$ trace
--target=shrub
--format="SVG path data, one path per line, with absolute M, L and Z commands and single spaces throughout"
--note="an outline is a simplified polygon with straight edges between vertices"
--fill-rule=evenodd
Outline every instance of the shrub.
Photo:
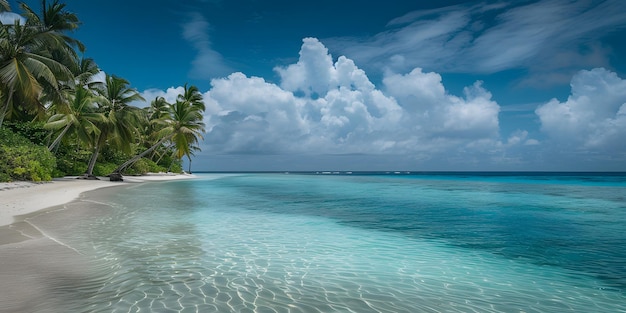
M 113 163 L 96 163 L 93 170 L 93 175 L 98 176 L 107 176 L 113 172 L 116 169 L 117 165 Z M 85 170 L 86 172 L 86 168 L 85 166 Z
M 84 174 L 87 170 L 88 165 L 87 162 L 76 160 L 61 156 L 57 156 L 57 171 L 59 174 L 54 176 L 79 175 Z
M 57 171 L 59 173 L 54 176 L 77 175 L 82 175 L 87 171 L 88 163 L 91 156 L 91 152 L 87 150 L 83 149 L 76 145 L 72 146 L 62 143 L 55 152 L 55 155 L 57 159 Z
M 48 151 L 46 147 L 35 145 L 26 138 L 14 133 L 7 129 L 0 129 L 0 180 L 6 181 L 17 180 L 46 181 L 51 180 L 56 167 L 56 160 L 53 154 Z
M 176 161 L 171 164 L 169 171 L 173 173 L 181 173 L 183 172 L 182 165 L 180 161 L 176 162 Z
M 146 159 L 147 162 L 149 167 L 149 172 L 156 173 L 161 172 L 165 172 L 168 170 L 162 166 L 159 165 L 155 162 L 149 159 Z
M 31 142 L 37 145 L 49 145 L 49 131 L 43 128 L 44 122 L 30 122 L 8 121 L 4 121 L 3 127 L 7 128 L 14 133 L 19 135 L 27 139 Z
M 150 171 L 150 167 L 146 159 L 145 158 L 141 158 L 131 166 L 124 171 L 131 175 L 142 175 L 147 173 Z

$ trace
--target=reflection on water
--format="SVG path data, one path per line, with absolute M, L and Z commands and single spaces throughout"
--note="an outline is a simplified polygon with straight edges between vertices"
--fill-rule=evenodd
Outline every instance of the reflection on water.
M 301 177 L 251 175 L 247 177 L 233 176 L 217 180 L 159 183 L 100 191 L 62 211 L 29 220 L 90 259 L 91 272 L 78 281 L 60 282 L 52 288 L 63 295 L 64 305 L 78 312 L 512 312 L 617 312 L 626 310 L 626 297 L 622 284 L 624 276 L 609 269 L 599 273 L 614 276 L 602 279 L 594 268 L 620 266 L 615 254 L 605 254 L 601 244 L 584 246 L 589 250 L 573 252 L 566 232 L 601 226 L 615 229 L 624 225 L 614 219 L 623 216 L 623 203 L 591 194 L 589 190 L 578 186 L 589 198 L 569 197 L 556 187 L 551 192 L 544 186 L 541 193 L 527 185 L 511 190 L 512 185 L 436 183 L 428 181 Z M 612 238 L 614 247 L 623 248 L 623 234 L 604 234 L 600 231 L 592 236 Z M 599 263 L 586 269 L 571 265 L 577 256 L 584 265 L 592 256 Z M 69 223 L 67 217 L 78 212 L 82 215 L 80 223 Z M 569 222 L 561 229 L 553 225 L 564 221 Z

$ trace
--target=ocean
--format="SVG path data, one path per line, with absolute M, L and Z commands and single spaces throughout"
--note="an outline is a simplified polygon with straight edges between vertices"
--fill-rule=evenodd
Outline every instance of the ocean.
M 54 213 L 60 221 L 80 210 L 84 216 L 80 222 L 48 228 L 42 221 L 38 226 L 59 241 L 92 260 L 90 278 L 57 283 L 56 289 L 65 309 L 75 312 L 484 312 L 626 312 L 626 174 L 580 173 L 314 173 L 273 173 L 197 174 L 197 179 L 132 185 L 96 191 Z

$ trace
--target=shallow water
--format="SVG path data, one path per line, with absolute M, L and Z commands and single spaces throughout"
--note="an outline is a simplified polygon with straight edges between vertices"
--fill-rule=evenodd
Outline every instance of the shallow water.
M 612 176 L 418 175 L 368 175 L 202 174 L 198 180 L 152 183 L 99 191 L 59 212 L 55 225 L 48 216 L 38 225 L 65 244 L 94 259 L 92 278 L 62 287 L 66 305 L 76 311 L 95 312 L 524 312 L 626 312 L 626 176 Z M 59 227 L 59 221 L 76 209 L 89 213 L 81 223 Z

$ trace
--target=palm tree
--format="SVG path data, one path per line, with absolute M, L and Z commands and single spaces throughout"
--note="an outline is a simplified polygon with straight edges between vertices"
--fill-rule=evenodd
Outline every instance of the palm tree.
M 89 90 L 79 85 L 72 93 L 70 102 L 64 113 L 59 113 L 52 115 L 44 126 L 45 129 L 58 130 L 64 128 L 48 148 L 50 152 L 59 144 L 66 133 L 72 128 L 81 142 L 89 143 L 94 142 L 96 137 L 100 135 L 100 131 L 96 124 L 104 122 L 104 114 L 96 112 L 97 108 L 95 104 L 95 95 Z
M 185 83 L 183 93 L 177 97 L 176 110 L 178 110 L 186 105 L 190 106 L 201 114 L 206 110 L 202 95 L 197 87 L 192 85 L 188 87 Z M 199 151 L 200 149 L 195 145 L 198 141 L 198 136 L 202 138 L 201 134 L 197 136 L 181 132 L 174 136 L 173 140 L 175 144 L 175 156 L 179 159 L 186 155 L 191 161 L 192 150 Z M 202 132 L 204 132 L 204 124 L 202 124 Z M 178 107 L 178 104 L 182 104 L 182 107 Z M 202 115 L 199 120 L 202 121 Z M 174 115 L 178 115 L 178 111 L 177 113 Z
M 74 82 L 66 84 L 61 86 L 61 98 L 47 98 L 51 104 L 48 110 L 51 114 L 43 128 L 55 131 L 64 128 L 54 141 L 48 148 L 51 151 L 59 144 L 66 133 L 73 126 L 80 140 L 88 144 L 94 141 L 86 134 L 99 134 L 99 130 L 94 123 L 102 122 L 102 118 L 101 114 L 95 112 L 97 98 L 93 89 L 98 84 L 102 83 L 92 82 L 92 78 L 100 71 L 93 59 L 88 58 L 74 59 L 69 68 L 74 76 Z M 48 97 L 42 97 L 43 100 Z
M 61 38 L 64 43 L 65 47 L 76 47 L 82 52 L 84 52 L 85 48 L 81 42 L 64 34 L 67 32 L 71 32 L 77 29 L 81 23 L 76 14 L 65 10 L 66 4 L 61 3 L 57 0 L 54 0 L 52 4 L 48 5 L 46 0 L 42 0 L 41 14 L 37 14 L 34 10 L 24 3 L 20 3 L 20 6 L 27 21 L 27 25 L 33 26 L 38 28 L 43 32 L 54 32 Z M 65 52 L 76 55 L 73 49 L 69 49 Z
M 105 115 L 105 121 L 97 125 L 100 130 L 100 134 L 96 137 L 93 145 L 94 149 L 92 156 L 89 163 L 86 175 L 91 176 L 101 148 L 106 143 L 114 145 L 125 151 L 130 152 L 130 147 L 138 133 L 138 129 L 143 121 L 140 109 L 129 104 L 134 101 L 144 101 L 143 97 L 134 89 L 129 87 L 129 82 L 125 79 L 107 74 L 105 78 L 104 84 L 96 88 L 96 90 L 100 96 L 99 111 Z
M 11 8 L 8 2 L 8 0 L 0 0 L 0 12 L 7 12 L 11 11 Z
M 172 105 L 172 120 L 176 125 L 176 126 L 171 139 L 175 145 L 175 156 L 179 159 L 186 155 L 189 156 L 191 153 L 191 147 L 198 143 L 198 139 L 202 137 L 202 133 L 205 132 L 203 120 L 204 105 L 200 106 L 196 106 L 189 103 L 178 100 Z
M 203 111 L 206 110 L 202 95 L 197 87 L 193 85 L 188 87 L 185 83 L 183 93 L 178 95 L 177 100 L 188 103 L 193 106 L 197 107 Z
M 140 149 L 151 147 L 155 142 L 159 140 L 159 130 L 164 127 L 161 121 L 169 116 L 169 108 L 170 104 L 166 101 L 164 97 L 156 97 L 151 103 L 149 107 L 143 108 L 146 115 L 147 122 L 144 127 L 143 132 L 143 141 Z M 163 155 L 165 152 L 155 149 L 150 157 L 153 158 L 157 154 Z
M 77 73 L 76 65 L 81 63 L 76 50 L 77 49 L 84 53 L 84 45 L 79 41 L 67 35 L 68 32 L 72 32 L 79 27 L 80 22 L 76 14 L 69 12 L 65 9 L 65 4 L 61 4 L 58 0 L 54 0 L 52 4 L 48 5 L 46 0 L 42 0 L 40 15 L 24 3 L 19 3 L 23 12 L 22 15 L 26 17 L 26 26 L 33 28 L 44 34 L 52 40 L 48 45 L 47 49 L 41 53 L 59 62 L 67 67 L 73 72 Z M 42 101 L 53 102 L 63 101 L 64 94 L 55 86 L 50 86 L 47 84 L 42 84 L 46 98 Z M 72 80 L 60 82 L 65 83 L 72 87 L 75 82 Z
M 100 70 L 98 66 L 93 59 L 89 58 L 81 58 L 80 60 L 76 59 L 68 66 L 74 75 L 74 85 L 79 86 L 85 87 L 89 89 L 102 88 L 103 82 L 93 81 L 95 75 L 99 74 Z
M 192 159 L 191 157 L 192 155 L 195 156 L 194 152 L 196 151 L 200 151 L 201 150 L 199 146 L 195 145 L 194 145 L 190 147 L 190 152 L 187 156 L 189 162 L 188 167 L 188 173 L 190 174 L 192 173 L 191 169 Z
M 43 111 L 44 107 L 38 99 L 43 91 L 42 83 L 58 91 L 59 80 L 70 80 L 72 75 L 66 66 L 50 57 L 46 51 L 55 40 L 56 33 L 50 32 L 42 32 L 36 28 L 21 24 L 18 19 L 11 25 L 0 25 L 0 93 L 2 102 L 0 110 L 0 127 L 6 115 L 18 108 L 16 104 L 21 105 L 24 110 L 36 110 Z
M 164 97 L 157 96 L 151 103 L 149 108 L 147 108 L 148 118 L 150 121 L 154 121 L 162 119 L 166 117 L 169 113 L 168 109 L 170 105 Z
M 63 32 L 75 30 L 79 24 L 77 16 L 64 10 L 65 4 L 59 4 L 57 0 L 50 6 L 43 0 L 41 17 L 34 12 L 26 3 L 19 3 L 26 21 L 24 25 L 17 19 L 14 24 L 1 26 L 0 35 L 0 75 L 2 106 L 0 110 L 0 127 L 7 114 L 21 105 L 21 109 L 29 111 L 35 109 L 43 113 L 44 107 L 39 98 L 45 88 L 48 92 L 48 97 L 53 98 L 59 95 L 58 82 L 71 80 L 71 75 L 63 61 L 76 55 L 73 47 L 85 48 L 80 42 L 67 36 Z M 10 10 L 9 2 L 2 0 L 0 4 L 0 11 L 6 11 Z
M 166 142 L 173 141 L 175 152 L 175 156 L 179 159 L 186 155 L 191 155 L 191 147 L 195 145 L 202 136 L 205 131 L 205 126 L 202 121 L 203 117 L 204 106 L 201 95 L 194 85 L 188 89 L 185 85 L 185 93 L 179 96 L 177 100 L 174 104 L 169 105 L 169 115 L 158 121 L 164 127 L 158 131 L 160 139 L 152 146 L 121 165 L 113 171 L 115 177 L 119 176 L 122 171 L 135 162 Z M 191 89 L 194 92 L 186 92 Z M 186 100 L 191 98 L 191 101 Z
M 75 14 L 65 10 L 65 5 L 56 0 L 49 6 L 42 0 L 42 13 L 38 14 L 26 4 L 22 2 L 20 6 L 25 22 L 18 21 L 13 24 L 5 24 L 1 26 L 0 38 L 2 49 L 0 49 L 0 62 L 3 66 L 4 74 L 0 82 L 5 87 L 1 94 L 2 100 L 0 107 L 0 126 L 7 114 L 18 108 L 27 111 L 37 110 L 43 113 L 44 106 L 38 97 L 42 94 L 47 94 L 47 99 L 53 99 L 59 101 L 61 95 L 57 83 L 70 80 L 69 72 L 58 64 L 62 64 L 68 68 L 76 57 L 75 47 L 83 51 L 85 45 L 65 34 L 78 28 L 80 22 Z M 5 0 L 0 0 L 0 12 L 11 11 L 9 3 Z

